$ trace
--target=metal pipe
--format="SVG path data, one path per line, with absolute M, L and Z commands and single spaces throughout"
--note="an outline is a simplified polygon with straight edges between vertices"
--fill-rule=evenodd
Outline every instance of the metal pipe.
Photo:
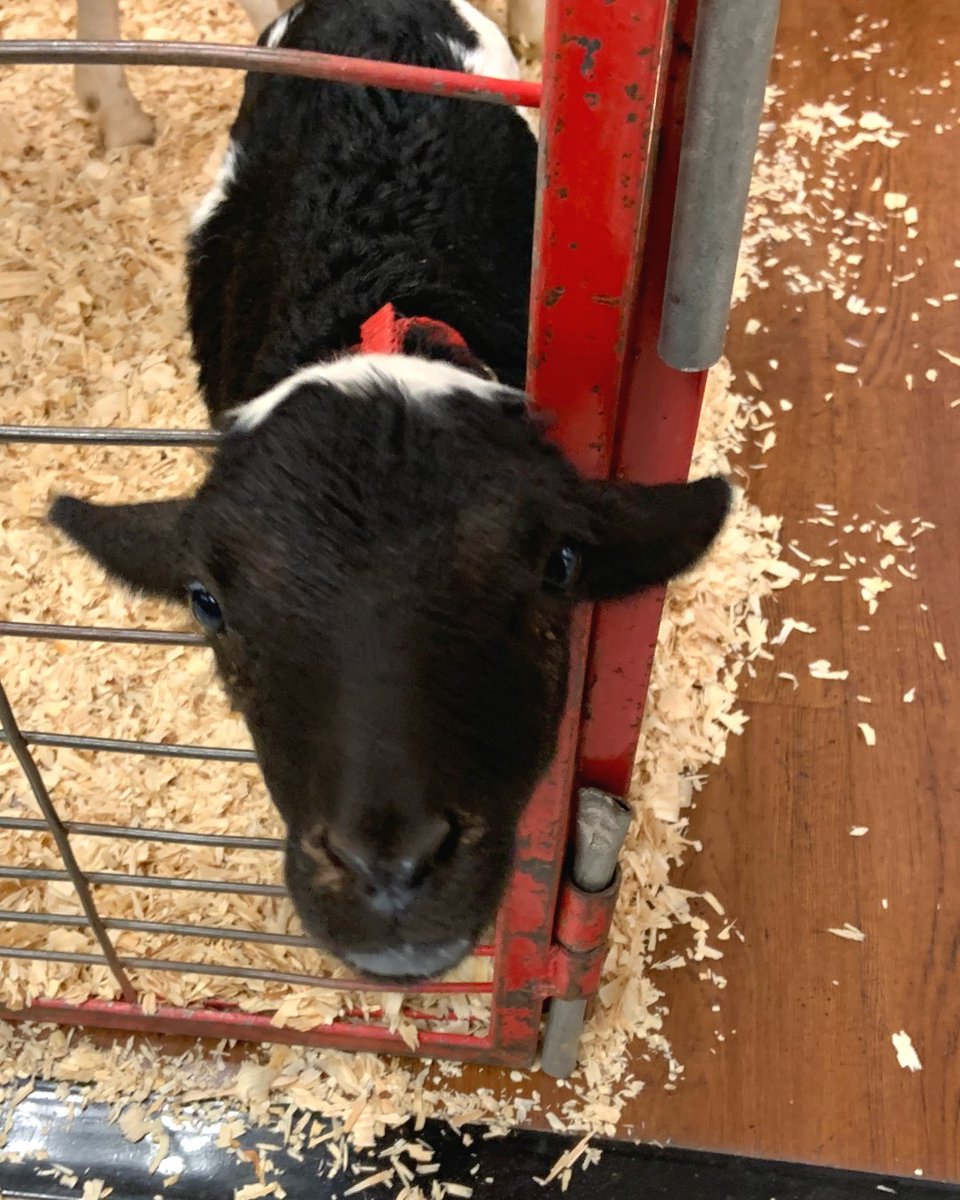
M 293 49 L 170 41 L 81 41 L 53 39 L 49 40 L 0 40 L 0 66 L 34 64 L 85 64 L 156 65 L 234 69 L 267 74 L 295 76 L 369 87 L 377 87 L 464 100 L 539 108 L 541 88 L 536 82 L 505 80 L 459 72 Z
M 779 0 L 699 0 L 694 46 L 658 351 L 665 363 L 681 371 L 699 371 L 711 367 L 722 354 L 756 147 L 779 14 Z
M 584 788 L 579 791 L 574 841 L 574 851 L 571 872 L 574 883 L 582 891 L 593 893 L 605 890 L 610 884 L 616 870 L 618 857 L 632 818 L 632 811 L 621 799 L 599 789 Z
M 144 875 L 113 872 L 87 872 L 85 878 L 89 883 L 101 885 L 141 887 L 232 894 L 255 895 L 270 897 L 284 897 L 289 894 L 282 885 L 261 884 L 233 881 Z M 72 878 L 68 871 L 58 869 L 0 866 L 0 879 L 67 881 Z
M 102 952 L 96 961 L 109 967 L 118 983 L 124 999 L 129 1002 L 136 1002 L 137 994 L 123 967 L 97 909 L 90 890 L 89 881 L 78 864 L 67 834 L 43 779 L 17 723 L 5 690 L 0 682 L 0 718 L 4 739 L 10 746 L 33 792 L 48 828 L 53 837 L 66 869 L 57 874 L 72 883 Z
M 316 943 L 305 935 L 269 933 L 241 928 L 153 921 L 124 918 L 103 918 L 103 924 L 108 930 L 140 932 L 234 942 L 247 942 L 270 945 L 296 946 L 316 949 Z M 0 909 L 0 922 L 49 925 L 73 928 L 89 928 L 87 917 L 75 914 L 44 913 L 6 909 Z M 472 952 L 470 958 L 490 958 L 493 954 L 493 945 L 479 945 Z
M 272 851 L 282 851 L 286 843 L 281 839 L 271 838 L 247 837 L 238 835 L 202 834 L 178 830 L 158 829 L 140 827 L 66 821 L 62 823 L 69 834 L 106 837 L 122 839 L 184 844 L 195 846 L 226 848 L 239 848 Z M 47 828 L 44 821 L 32 818 L 0 817 L 0 828 L 36 831 Z
M 216 444 L 222 440 L 222 433 L 214 430 L 156 429 L 93 427 L 69 427 L 18 425 L 0 425 L 0 444 L 39 444 L 158 447 L 202 447 Z
M 229 748 L 201 746 L 175 743 L 171 744 L 123 739 L 113 739 L 75 735 L 62 735 L 39 731 L 22 731 L 22 738 L 26 743 L 40 746 L 137 754 L 147 756 L 233 762 L 256 762 L 256 754 L 252 751 Z M 7 734 L 0 729 L 0 743 L 9 741 Z
M 579 791 L 571 874 L 574 884 L 584 892 L 601 892 L 610 885 L 616 871 L 617 859 L 632 818 L 631 810 L 622 800 L 598 789 L 584 788 Z M 575 1070 L 588 999 L 552 999 L 545 1027 L 540 1066 L 545 1074 L 558 1078 L 565 1078 Z
M 0 621 L 0 636 L 9 636 L 124 644 L 130 644 L 209 647 L 209 642 L 203 634 L 171 631 L 126 629 L 103 627 L 91 627 L 25 622 Z
M 191 937 L 231 942 L 247 942 L 271 945 L 295 946 L 316 949 L 316 944 L 304 935 L 282 934 L 271 934 L 248 929 L 117 918 L 104 918 L 104 926 L 109 930 L 151 933 L 168 936 Z M 55 913 L 21 912 L 16 910 L 0 909 L 0 922 L 49 925 L 72 928 L 89 928 L 89 922 L 84 916 Z
M 299 973 L 198 962 L 132 957 L 123 957 L 122 964 L 129 970 L 155 970 L 264 981 L 314 987 L 322 990 L 396 992 L 415 994 L 492 994 L 493 982 L 427 981 L 411 981 L 403 983 L 389 983 L 353 977 L 342 979 Z M 30 948 L 0 946 L 0 958 L 50 961 L 82 965 L 105 965 L 101 955 L 83 952 L 53 951 Z

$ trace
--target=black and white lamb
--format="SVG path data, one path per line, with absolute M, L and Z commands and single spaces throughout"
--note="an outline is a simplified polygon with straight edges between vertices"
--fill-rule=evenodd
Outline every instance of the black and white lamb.
M 187 602 L 210 640 L 224 685 L 247 721 L 268 789 L 287 826 L 286 879 L 305 927 L 322 945 L 368 976 L 394 979 L 437 975 L 461 960 L 496 910 L 511 865 L 518 818 L 555 751 L 566 686 L 571 613 L 579 602 L 615 600 L 682 573 L 704 553 L 724 521 L 730 489 L 721 478 L 652 487 L 582 478 L 549 440 L 523 394 L 537 143 L 524 119 L 511 108 L 275 76 L 250 75 L 218 182 L 198 213 L 189 241 L 189 319 L 202 392 L 212 422 L 225 432 L 198 494 L 183 499 L 103 507 L 65 496 L 54 502 L 51 520 L 115 576 L 134 587 Z M 510 53 L 504 39 L 463 0 L 304 0 L 263 34 L 270 43 L 487 74 L 490 57 Z M 399 353 L 364 353 L 362 326 L 394 305 Z

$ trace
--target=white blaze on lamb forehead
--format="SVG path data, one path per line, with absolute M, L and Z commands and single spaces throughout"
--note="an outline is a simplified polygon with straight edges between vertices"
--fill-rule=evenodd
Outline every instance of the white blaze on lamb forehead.
M 362 392 L 378 384 L 393 383 L 412 401 L 425 401 L 439 397 L 452 390 L 471 393 L 483 400 L 489 400 L 510 390 L 496 382 L 483 379 L 451 364 L 409 356 L 393 354 L 357 354 L 326 363 L 314 364 L 300 369 L 259 396 L 232 410 L 230 414 L 234 420 L 233 429 L 248 432 L 258 427 L 290 396 L 302 386 L 312 384 L 330 384 L 346 392 Z
M 227 190 L 235 179 L 239 158 L 239 149 L 231 139 L 227 148 L 213 184 L 195 210 L 190 222 L 190 232 L 195 233 L 207 222 L 226 197 Z

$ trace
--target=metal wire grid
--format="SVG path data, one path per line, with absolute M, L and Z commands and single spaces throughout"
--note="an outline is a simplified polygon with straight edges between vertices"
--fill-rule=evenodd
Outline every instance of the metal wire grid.
M 99 954 L 0 945 L 0 958 L 53 961 L 67 964 L 108 966 L 127 1005 L 138 1007 L 138 995 L 129 973 L 139 969 L 228 977 L 346 992 L 394 992 L 448 995 L 493 995 L 497 981 L 441 981 L 411 985 L 372 985 L 360 978 L 334 978 L 303 973 L 117 954 L 111 932 L 162 934 L 237 942 L 307 947 L 315 944 L 305 936 L 219 926 L 103 917 L 98 910 L 90 885 L 155 888 L 280 897 L 288 894 L 281 885 L 82 870 L 71 847 L 71 834 L 281 853 L 285 844 L 279 839 L 190 833 L 180 830 L 62 821 L 30 746 L 235 763 L 255 762 L 253 751 L 233 748 L 74 735 L 20 728 L 7 694 L 0 681 L 0 741 L 10 747 L 36 799 L 43 818 L 0 816 L 0 829 L 51 833 L 64 864 L 61 870 L 0 865 L 0 879 L 72 882 L 83 909 L 84 916 L 0 909 L 0 922 L 90 929 L 100 948 Z M 38 42 L 0 43 L 0 63 L 107 62 L 222 67 L 340 80 L 347 83 L 387 86 L 493 103 L 539 105 L 539 86 L 304 52 L 191 44 Z M 157 448 L 203 448 L 217 443 L 216 431 L 181 429 L 127 429 L 0 425 L 0 444 L 39 444 Z M 175 646 L 206 646 L 203 635 L 169 631 L 0 621 L 0 637 L 56 639 L 90 642 Z M 408 1018 L 439 1022 L 461 1018 L 406 1009 Z M 494 945 L 476 946 L 473 958 L 494 958 Z M 378 1009 L 346 1012 L 346 1019 L 377 1015 Z
M 339 991 L 398 991 L 440 994 L 491 994 L 493 982 L 433 982 L 414 986 L 374 986 L 360 979 L 338 979 L 296 972 L 118 955 L 110 938 L 111 931 L 127 931 L 251 943 L 311 947 L 314 943 L 304 935 L 271 933 L 225 926 L 101 917 L 91 892 L 91 885 L 158 888 L 275 897 L 287 895 L 281 885 L 116 872 L 85 872 L 80 868 L 70 843 L 71 834 L 278 853 L 285 847 L 281 839 L 232 835 L 191 833 L 183 830 L 62 821 L 30 748 L 36 746 L 237 763 L 256 761 L 252 751 L 233 748 L 70 735 L 20 729 L 6 692 L 0 682 L 0 740 L 10 746 L 40 807 L 42 818 L 0 816 L 0 828 L 52 834 L 64 864 L 61 870 L 0 864 L 0 879 L 67 881 L 75 887 L 85 915 L 62 915 L 0 908 L 0 921 L 89 929 L 99 943 L 101 954 L 0 946 L 0 958 L 53 961 L 81 965 L 108 965 L 126 1002 L 135 1004 L 138 996 L 127 972 L 138 969 L 185 972 L 313 987 Z M 0 621 L 0 636 L 62 639 L 86 642 L 205 646 L 202 635 L 168 631 L 107 628 Z M 22 438 L 18 427 L 3 427 L 0 443 L 44 440 L 32 429 Z M 149 434 L 154 445 L 184 445 L 180 437 L 167 441 L 159 431 L 132 431 Z M 87 439 L 74 430 L 71 441 L 99 442 L 99 430 Z M 493 946 L 478 946 L 475 956 L 491 958 Z

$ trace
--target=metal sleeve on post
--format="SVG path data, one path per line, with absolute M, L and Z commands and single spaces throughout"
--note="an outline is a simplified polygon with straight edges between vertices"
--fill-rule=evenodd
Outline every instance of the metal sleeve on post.
M 779 15 L 779 0 L 700 0 L 695 37 L 658 352 L 667 365 L 681 371 L 702 371 L 712 366 L 722 354 L 767 80 Z
M 619 798 L 595 788 L 582 788 L 579 793 L 571 874 L 575 885 L 583 892 L 600 893 L 610 887 L 616 873 L 617 859 L 631 821 L 631 810 Z M 541 1053 L 541 1070 L 552 1077 L 563 1078 L 572 1073 L 576 1066 L 580 1038 L 587 1006 L 587 996 L 570 999 L 554 999 L 550 1006 Z
M 630 808 L 616 797 L 596 788 L 581 788 L 578 801 L 572 874 L 574 882 L 583 892 L 601 892 L 609 886 L 616 870 L 619 852 L 628 831 L 632 815 Z

